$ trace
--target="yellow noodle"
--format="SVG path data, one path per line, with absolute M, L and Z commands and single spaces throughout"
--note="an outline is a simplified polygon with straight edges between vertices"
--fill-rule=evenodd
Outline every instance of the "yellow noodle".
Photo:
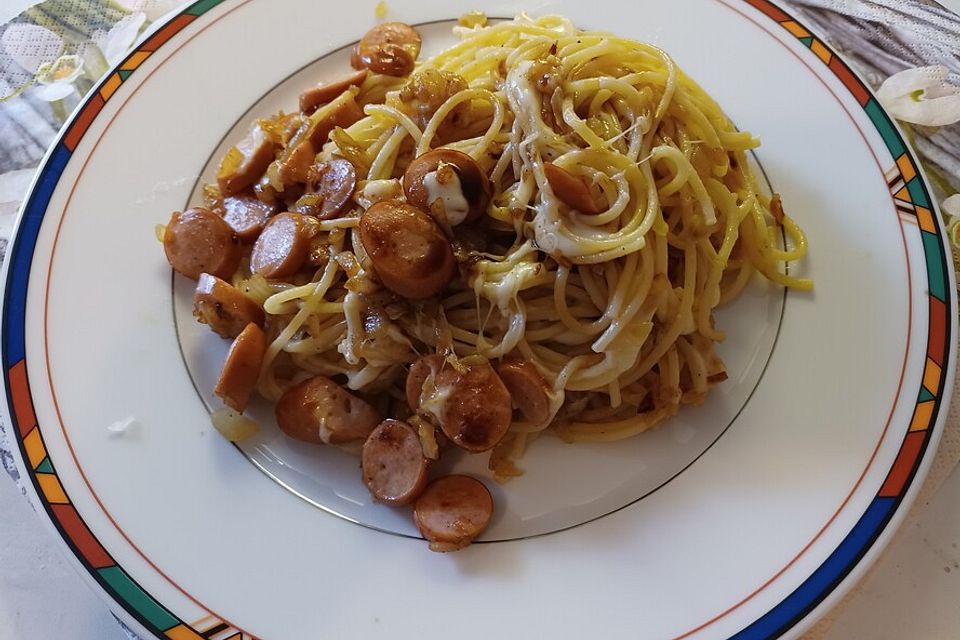
M 786 264 L 804 258 L 808 245 L 802 230 L 788 215 L 777 225 L 744 152 L 759 144 L 750 133 L 738 131 L 713 100 L 659 48 L 604 33 L 579 31 L 564 17 L 520 18 L 456 31 L 462 41 L 417 66 L 460 75 L 467 87 L 442 98 L 426 116 L 402 101 L 402 80 L 368 79 L 358 93 L 366 117 L 346 129 L 370 168 L 368 180 L 396 180 L 415 157 L 440 146 L 468 153 L 487 173 L 493 186 L 491 206 L 477 227 L 489 246 L 461 253 L 460 275 L 433 301 L 404 301 L 385 295 L 355 230 L 365 205 L 359 199 L 337 218 L 318 222 L 319 231 L 329 235 L 329 257 L 311 282 L 273 283 L 240 272 L 233 281 L 264 306 L 272 332 L 259 383 L 260 394 L 276 400 L 298 377 L 289 371 L 345 376 L 351 389 L 403 399 L 403 367 L 425 354 L 437 352 L 492 359 L 515 357 L 533 363 L 549 385 L 554 418 L 538 426 L 515 420 L 505 459 L 516 460 L 536 435 L 549 430 L 567 441 L 612 441 L 636 435 L 669 419 L 684 404 L 701 403 L 723 369 L 712 347 L 723 338 L 722 327 L 714 327 L 714 308 L 735 298 L 757 274 L 781 285 L 809 289 L 812 283 L 787 272 Z M 604 204 L 598 215 L 586 215 L 562 201 L 547 178 L 548 161 L 584 181 Z M 348 154 L 329 141 L 317 156 L 321 161 Z

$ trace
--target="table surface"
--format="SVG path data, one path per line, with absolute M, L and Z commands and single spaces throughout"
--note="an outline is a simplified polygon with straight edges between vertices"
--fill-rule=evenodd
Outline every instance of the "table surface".
M 928 504 L 918 505 L 900 533 L 861 586 L 859 593 L 846 605 L 825 637 L 829 640 L 854 639 L 873 640 L 899 640 L 903 638 L 922 638 L 926 640 L 953 640 L 960 636 L 960 501 L 960 469 L 955 469 Z M 0 476 L 0 584 L 0 640 L 67 638 L 75 640 L 127 640 L 126 635 L 105 606 L 64 559 L 58 542 L 43 525 L 17 487 Z M 0 25 L 35 2 L 28 0 L 1 0 L 0 5 Z M 942 4 L 960 15 L 960 0 L 941 0 Z M 838 0 L 829 0 L 835 4 L 846 4 Z

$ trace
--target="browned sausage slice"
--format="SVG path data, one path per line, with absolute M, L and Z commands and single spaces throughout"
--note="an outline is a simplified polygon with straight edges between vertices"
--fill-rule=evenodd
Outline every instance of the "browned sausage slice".
M 323 203 L 317 215 L 318 219 L 325 220 L 336 217 L 343 209 L 350 200 L 357 185 L 357 174 L 356 170 L 351 162 L 342 158 L 334 158 L 317 166 L 317 172 L 320 176 L 317 192 L 323 199 Z
M 396 420 L 388 419 L 381 423 L 368 437 L 362 449 L 362 473 L 364 482 L 375 499 L 393 506 L 401 506 L 410 504 L 420 496 L 427 484 L 428 460 L 424 457 L 419 435 L 409 424 Z
M 422 40 L 418 32 L 412 26 L 399 22 L 391 22 L 376 26 L 363 36 L 357 46 L 351 61 L 355 68 L 368 68 L 376 73 L 398 77 L 408 75 L 413 69 L 415 61 L 419 54 Z
M 262 308 L 240 290 L 217 277 L 203 272 L 200 276 L 194 296 L 194 314 L 199 322 L 209 325 L 214 332 L 225 338 L 233 338 L 238 336 L 248 324 L 252 323 L 262 327 L 265 317 Z
M 278 162 L 278 175 L 283 185 L 302 184 L 308 181 L 310 170 L 315 161 L 316 153 L 313 143 L 308 140 L 304 140 L 288 150 Z
M 285 392 L 276 405 L 275 412 L 279 427 L 289 437 L 311 443 L 342 444 L 364 441 L 382 420 L 377 410 L 365 401 L 353 395 L 325 376 L 316 376 L 297 385 Z
M 222 193 L 226 195 L 237 193 L 255 184 L 266 170 L 268 166 L 274 159 L 275 144 L 259 124 L 255 124 L 248 135 L 235 146 L 230 149 L 221 161 L 218 172 L 217 180 Z
M 353 98 L 346 101 L 314 124 L 309 139 L 315 149 L 321 149 L 326 142 L 330 133 L 335 127 L 347 128 L 363 118 L 364 114 L 362 109 Z
M 442 431 L 455 445 L 474 453 L 490 450 L 506 435 L 512 420 L 511 396 L 492 366 L 485 363 L 468 366 L 462 374 L 452 367 L 443 368 L 435 375 L 435 397 L 431 398 L 425 396 L 421 399 L 428 404 L 439 404 L 439 420 Z
M 431 543 L 430 548 L 435 551 L 455 551 L 467 546 L 486 529 L 492 516 L 493 502 L 491 494 L 482 482 L 471 477 L 462 475 L 449 475 L 438 479 L 431 483 L 416 502 L 414 510 L 414 520 L 421 534 Z
M 165 253 L 169 263 L 174 270 L 189 278 L 196 279 L 204 272 L 228 279 L 238 268 L 241 256 L 239 241 L 235 233 L 223 219 L 208 209 L 196 207 L 183 212 L 175 212 L 166 227 L 163 240 Z
M 223 218 L 237 235 L 241 242 L 248 243 L 253 242 L 259 236 L 270 217 L 276 213 L 276 206 L 261 201 L 255 197 L 247 195 L 228 196 L 223 199 L 224 214 Z
M 337 127 L 348 127 L 362 118 L 364 114 L 359 105 L 351 98 L 336 107 L 329 113 L 321 117 L 313 116 L 302 133 L 297 133 L 296 140 L 282 155 L 278 162 L 278 171 L 280 179 L 285 185 L 306 183 L 310 178 L 318 150 L 322 149 L 333 129 Z
M 267 338 L 262 329 L 254 323 L 249 323 L 232 343 L 215 389 L 214 393 L 223 399 L 226 405 L 241 413 L 245 410 L 257 382 L 267 344 Z
M 586 183 L 578 177 L 552 163 L 545 163 L 544 168 L 546 177 L 555 195 L 568 206 L 586 215 L 596 215 L 601 212 L 595 201 Z
M 415 413 L 419 410 L 420 400 L 424 385 L 430 375 L 435 375 L 440 370 L 444 363 L 444 358 L 438 354 L 431 354 L 420 358 L 412 364 L 407 374 L 405 385 L 405 394 L 410 410 Z
M 509 360 L 501 363 L 497 368 L 497 372 L 511 396 L 513 405 L 518 408 L 525 418 L 532 423 L 541 424 L 550 418 L 550 405 L 549 390 L 546 383 L 534 365 L 528 361 L 514 360 Z
M 451 244 L 435 221 L 421 210 L 408 204 L 394 201 L 383 201 L 372 205 L 362 216 L 359 223 L 360 239 L 373 264 L 376 274 L 386 287 L 404 297 L 412 299 L 423 299 L 438 294 L 455 275 L 456 263 Z
M 299 96 L 299 110 L 306 115 L 311 115 L 321 106 L 334 100 L 350 87 L 362 85 L 368 74 L 367 70 L 363 69 L 338 80 L 307 89 Z
M 301 214 L 286 212 L 274 216 L 266 226 L 254 245 L 250 260 L 251 272 L 262 274 L 265 278 L 283 278 L 295 274 L 303 265 L 308 255 L 310 247 L 310 237 Z
M 442 164 L 451 166 L 456 173 L 462 194 L 470 207 L 464 221 L 468 222 L 477 219 L 485 213 L 490 202 L 492 188 L 487 176 L 473 158 L 466 154 L 452 149 L 437 149 L 423 154 L 412 161 L 405 172 L 403 180 L 405 194 L 409 203 L 426 211 L 430 210 L 433 204 L 429 186 L 424 184 L 425 178 L 432 172 L 439 183 L 441 174 L 438 170 Z M 458 224 L 453 219 L 450 224 Z

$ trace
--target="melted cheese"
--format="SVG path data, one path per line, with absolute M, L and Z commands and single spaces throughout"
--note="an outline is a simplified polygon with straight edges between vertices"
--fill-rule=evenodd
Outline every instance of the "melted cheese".
M 452 394 L 454 390 L 454 385 L 449 383 L 441 385 L 435 385 L 435 375 L 430 375 L 424 384 L 420 399 L 420 403 L 418 412 L 432 417 L 439 423 L 442 423 L 443 417 L 443 409 L 445 404 Z
M 464 222 L 469 211 L 469 204 L 464 196 L 460 180 L 455 171 L 450 171 L 451 179 L 445 183 L 440 182 L 437 175 L 437 171 L 433 171 L 426 174 L 423 179 L 423 184 L 427 191 L 427 202 L 432 204 L 439 199 L 443 204 L 448 223 L 453 227 Z
M 504 89 L 511 108 L 522 123 L 527 136 L 519 145 L 521 153 L 531 165 L 537 175 L 543 176 L 543 159 L 538 145 L 556 142 L 545 138 L 547 129 L 540 116 L 541 99 L 537 90 L 530 80 L 529 75 L 534 65 L 533 61 L 523 61 L 510 70 L 506 79 Z M 537 245 L 541 250 L 553 256 L 562 255 L 571 258 L 580 257 L 581 251 L 578 242 L 562 229 L 558 203 L 544 176 L 539 187 L 540 201 L 534 207 L 536 214 L 533 221 L 533 228 Z
M 383 180 L 373 180 L 367 181 L 354 197 L 355 201 L 365 210 L 374 204 L 382 201 L 400 199 L 403 195 L 403 189 L 399 180 L 395 179 L 385 179 Z

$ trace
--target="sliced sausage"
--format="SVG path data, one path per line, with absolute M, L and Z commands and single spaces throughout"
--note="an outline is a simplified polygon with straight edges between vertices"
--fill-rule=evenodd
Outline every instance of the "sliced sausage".
M 549 390 L 547 384 L 534 365 L 528 361 L 514 360 L 509 360 L 501 363 L 497 368 L 497 373 L 510 394 L 513 406 L 519 409 L 525 418 L 533 424 L 541 424 L 550 418 L 550 403 Z
M 259 124 L 255 124 L 248 135 L 235 146 L 230 149 L 221 161 L 218 172 L 217 181 L 222 193 L 228 195 L 240 192 L 256 183 L 266 170 L 268 166 L 274 159 L 276 145 Z
M 351 98 L 340 105 L 328 114 L 314 123 L 309 138 L 315 149 L 321 149 L 326 142 L 330 133 L 335 127 L 348 128 L 364 117 L 363 109 Z
M 283 278 L 295 274 L 303 265 L 309 254 L 311 237 L 301 214 L 286 212 L 274 216 L 266 226 L 254 245 L 250 260 L 251 272 L 262 274 L 265 278 Z
M 419 436 L 415 429 L 405 422 L 389 419 L 377 426 L 367 439 L 362 449 L 362 473 L 364 482 L 375 499 L 393 506 L 402 506 L 410 504 L 420 496 L 427 484 L 428 461 L 424 455 Z
M 319 219 L 324 220 L 336 218 L 351 199 L 357 185 L 357 173 L 352 163 L 344 158 L 334 158 L 329 161 L 322 163 L 316 167 L 316 172 L 320 177 L 316 189 L 322 199 L 322 203 L 316 215 Z
M 431 354 L 420 358 L 412 364 L 407 374 L 405 385 L 405 394 L 410 410 L 415 413 L 419 410 L 420 400 L 424 385 L 427 380 L 431 375 L 435 375 L 441 369 L 444 364 L 444 358 L 438 354 Z
M 299 97 L 299 110 L 306 115 L 311 115 L 321 106 L 334 100 L 350 87 L 362 85 L 368 74 L 367 70 L 363 69 L 338 80 L 328 83 L 320 84 L 305 91 Z
M 470 365 L 462 372 L 452 366 L 443 368 L 434 376 L 434 388 L 430 396 L 423 396 L 420 410 L 432 413 L 438 419 L 442 432 L 457 446 L 474 453 L 490 450 L 506 435 L 512 420 L 511 397 L 502 380 L 488 363 Z
M 257 303 L 235 287 L 221 279 L 208 273 L 200 274 L 193 300 L 194 304 L 194 316 L 202 323 L 209 325 L 214 332 L 225 338 L 233 338 L 238 336 L 248 324 L 252 323 L 262 327 L 265 319 L 264 311 Z
M 546 177 L 555 195 L 568 206 L 586 215 L 596 215 L 601 212 L 595 201 L 586 183 L 578 177 L 564 169 L 552 163 L 545 163 L 544 168 Z
M 241 258 L 239 240 L 229 225 L 220 217 L 208 209 L 197 206 L 184 212 L 175 212 L 166 227 L 163 238 L 164 250 L 169 263 L 174 270 L 189 278 L 196 279 L 204 272 L 228 279 L 237 269 Z
M 316 151 L 313 144 L 309 139 L 304 140 L 288 150 L 278 162 L 278 175 L 284 186 L 307 183 L 310 175 L 310 170 L 316 160 Z
M 310 178 L 318 150 L 326 143 L 330 133 L 336 127 L 349 127 L 363 117 L 363 111 L 352 97 L 318 119 L 315 115 L 305 126 L 304 133 L 296 135 L 298 141 L 286 150 L 278 162 L 278 172 L 280 179 L 285 185 L 306 183 Z
M 276 419 L 281 430 L 291 438 L 311 443 L 342 444 L 364 441 L 381 421 L 382 417 L 376 409 L 365 401 L 355 396 L 325 376 L 315 376 L 293 387 L 282 395 L 275 408 Z
M 490 492 L 482 482 L 471 477 L 463 475 L 448 475 L 440 478 L 431 483 L 416 502 L 414 510 L 414 518 L 416 526 L 424 537 L 431 542 L 430 548 L 435 551 L 455 551 L 467 546 L 486 529 L 492 516 L 493 502 Z
M 385 286 L 401 296 L 411 299 L 423 299 L 438 294 L 456 274 L 456 262 L 451 244 L 437 223 L 423 211 L 411 205 L 394 201 L 384 201 L 372 205 L 362 216 L 359 223 L 359 235 L 364 248 L 372 261 L 375 272 Z
M 267 338 L 262 329 L 254 323 L 249 323 L 232 343 L 218 381 L 213 393 L 222 398 L 226 405 L 241 413 L 245 410 L 257 382 L 264 355 L 267 348 Z
M 356 68 L 367 68 L 377 73 L 398 77 L 406 76 L 413 70 L 415 61 L 419 54 L 422 41 L 418 32 L 412 27 L 404 23 L 392 22 L 378 25 L 366 33 L 359 42 L 351 59 L 351 63 Z
M 412 161 L 404 174 L 404 190 L 409 203 L 426 211 L 430 210 L 437 198 L 444 200 L 447 210 L 448 221 L 453 225 L 477 219 L 485 213 L 490 202 L 492 189 L 489 179 L 474 159 L 468 155 L 451 149 L 436 149 L 423 154 Z M 464 217 L 455 218 L 449 210 L 449 199 L 446 195 L 444 185 L 446 181 L 441 166 L 450 166 L 455 173 L 459 189 L 469 208 Z M 460 194 L 453 194 L 454 198 Z
M 224 219 L 237 235 L 241 242 L 248 243 L 253 242 L 259 235 L 270 218 L 276 213 L 277 209 L 275 205 L 263 202 L 255 197 L 247 195 L 240 195 L 236 196 L 228 196 L 223 199 Z

